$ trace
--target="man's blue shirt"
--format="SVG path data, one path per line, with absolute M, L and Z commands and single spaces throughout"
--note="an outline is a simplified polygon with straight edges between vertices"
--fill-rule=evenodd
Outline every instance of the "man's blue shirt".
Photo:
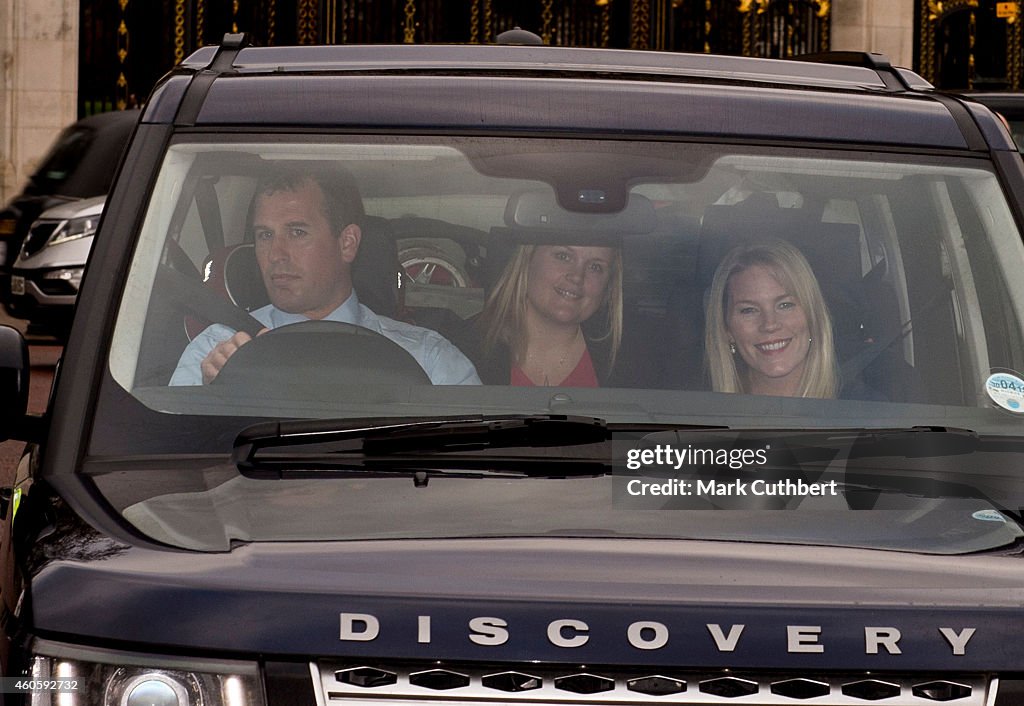
M 360 303 L 354 291 L 343 304 L 323 319 L 353 324 L 378 332 L 403 348 L 417 361 L 434 385 L 480 384 L 480 380 L 473 365 L 459 349 L 437 332 L 378 315 Z M 234 330 L 222 324 L 212 324 L 190 342 L 182 354 L 170 381 L 170 385 L 202 385 L 201 363 L 218 344 L 234 335 Z M 304 315 L 284 312 L 270 304 L 254 311 L 250 315 L 270 329 L 309 320 Z

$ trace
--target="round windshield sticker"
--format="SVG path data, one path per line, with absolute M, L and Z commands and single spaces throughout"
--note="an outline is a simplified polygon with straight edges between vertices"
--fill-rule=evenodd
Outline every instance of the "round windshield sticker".
M 995 373 L 988 378 L 985 384 L 986 391 L 991 400 L 1000 407 L 1015 413 L 1024 413 L 1024 380 L 1017 376 L 1007 373 Z
M 1006 523 L 1006 518 L 1000 513 L 993 509 L 978 510 L 972 514 L 973 518 L 978 520 L 994 522 L 999 522 Z

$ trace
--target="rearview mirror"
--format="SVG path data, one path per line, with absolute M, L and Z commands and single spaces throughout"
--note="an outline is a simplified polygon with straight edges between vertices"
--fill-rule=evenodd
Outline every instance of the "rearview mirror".
M 510 198 L 506 208 L 505 219 L 507 227 L 539 233 L 568 233 L 580 235 L 617 236 L 652 232 L 658 224 L 654 206 L 646 197 L 636 194 L 630 194 L 623 209 L 615 211 L 597 211 L 587 212 L 563 208 L 558 202 L 553 192 L 530 191 L 517 194 Z M 598 202 L 603 192 L 592 189 L 579 192 L 577 198 Z

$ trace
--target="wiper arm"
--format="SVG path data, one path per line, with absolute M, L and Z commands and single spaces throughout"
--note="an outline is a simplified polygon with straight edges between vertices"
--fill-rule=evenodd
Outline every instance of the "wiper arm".
M 607 424 L 602 419 L 561 415 L 531 415 L 491 417 L 481 415 L 466 417 L 395 422 L 384 420 L 366 420 L 356 425 L 347 420 L 311 420 L 257 424 L 242 431 L 235 439 L 233 459 L 237 464 L 252 460 L 263 449 L 315 445 L 335 445 L 358 441 L 360 451 L 378 453 L 398 453 L 416 450 L 445 451 L 459 451 L 486 448 L 518 446 L 560 446 L 602 442 L 608 438 Z M 340 446 L 337 451 L 354 450 Z
M 600 418 L 552 414 L 532 415 L 492 416 L 480 415 L 443 419 L 429 418 L 396 422 L 390 419 L 364 420 L 354 425 L 351 420 L 306 420 L 257 424 L 242 431 L 235 440 L 231 459 L 243 474 L 255 477 L 278 477 L 282 471 L 348 470 L 380 474 L 394 473 L 403 474 L 423 470 L 448 474 L 538 476 L 598 475 L 611 471 L 611 447 L 589 457 L 514 454 L 471 457 L 464 452 L 516 449 L 562 448 L 611 443 L 612 433 L 629 432 L 640 433 L 667 429 L 723 430 L 727 427 L 693 425 L 611 424 Z
M 969 429 L 940 426 L 911 426 L 890 428 L 835 429 L 809 430 L 789 437 L 790 441 L 795 442 L 806 439 L 812 445 L 819 445 L 824 441 L 850 448 L 849 459 L 890 456 L 918 458 L 969 454 L 978 450 L 982 442 L 977 432 Z

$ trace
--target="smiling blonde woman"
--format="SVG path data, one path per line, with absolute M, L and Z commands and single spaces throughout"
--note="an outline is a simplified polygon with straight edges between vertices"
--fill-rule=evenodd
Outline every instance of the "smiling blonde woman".
M 835 398 L 839 390 L 839 377 L 830 316 L 818 283 L 806 259 L 795 247 L 781 240 L 766 240 L 739 246 L 730 251 L 718 266 L 713 279 L 706 309 L 705 348 L 713 389 L 722 392 L 825 398 Z

